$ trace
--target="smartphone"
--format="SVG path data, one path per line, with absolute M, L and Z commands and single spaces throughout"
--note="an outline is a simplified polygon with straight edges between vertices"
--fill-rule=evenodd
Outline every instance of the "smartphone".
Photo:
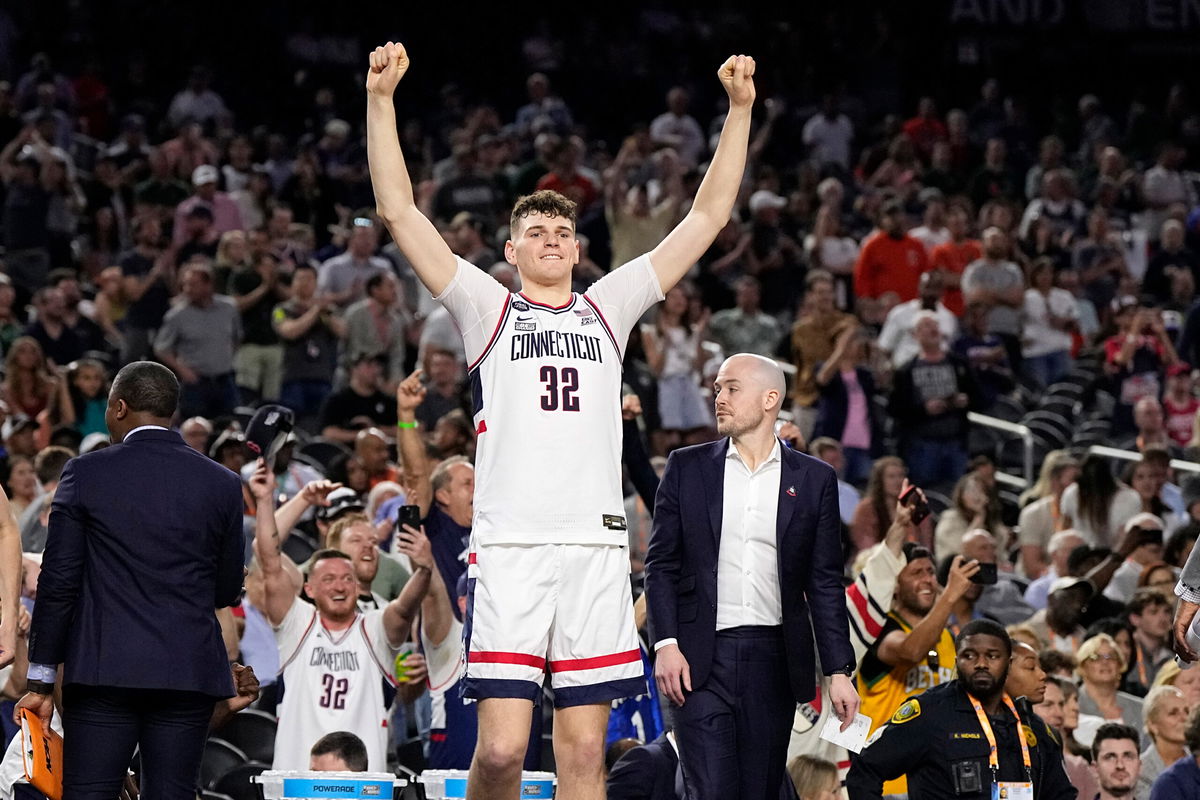
M 406 525 L 415 529 L 419 529 L 421 524 L 419 505 L 404 505 L 400 507 L 396 522 L 396 529 L 397 533 L 404 533 L 404 526 Z
M 917 487 L 911 485 L 898 498 L 901 503 L 912 508 L 911 518 L 912 524 L 919 525 L 925 518 L 929 516 L 931 510 L 925 498 L 917 491 Z
M 971 582 L 982 585 L 992 585 L 998 582 L 997 564 L 993 563 L 981 563 L 977 572 L 970 578 Z

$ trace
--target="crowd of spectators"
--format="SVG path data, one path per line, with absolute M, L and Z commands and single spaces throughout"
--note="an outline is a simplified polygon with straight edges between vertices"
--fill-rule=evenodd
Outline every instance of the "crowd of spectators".
M 651 465 L 678 446 L 716 438 L 708 385 L 724 356 L 743 351 L 775 357 L 789 369 L 791 420 L 780 436 L 838 469 L 848 578 L 855 578 L 901 520 L 898 501 L 906 478 L 927 490 L 936 514 L 905 531 L 907 565 L 929 558 L 934 585 L 947 586 L 964 560 L 997 564 L 998 583 L 954 592 L 937 631 L 981 615 L 1022 627 L 1051 677 L 1045 695 L 1070 694 L 1079 712 L 1059 715 L 1073 757 L 1088 757 L 1090 719 L 1122 720 L 1144 734 L 1142 770 L 1180 752 L 1183 726 L 1165 724 L 1175 701 L 1200 706 L 1196 680 L 1171 668 L 1166 640 L 1173 581 L 1200 532 L 1200 481 L 1172 465 L 1200 447 L 1200 401 L 1192 365 L 1200 363 L 1200 178 L 1192 171 L 1200 112 L 1183 86 L 1162 85 L 1161 104 L 1138 112 L 1093 94 L 1078 98 L 1077 115 L 1054 129 L 1036 129 L 997 82 L 943 109 L 931 96 L 877 119 L 851 94 L 829 91 L 808 106 L 773 97 L 761 102 L 738 209 L 707 254 L 629 340 L 626 361 L 628 435 L 645 438 Z M 0 327 L 3 481 L 20 518 L 31 607 L 53 490 L 66 459 L 108 444 L 104 418 L 108 380 L 123 363 L 150 357 L 174 369 L 183 387 L 178 424 L 189 444 L 249 479 L 254 466 L 240 429 L 256 404 L 279 401 L 297 414 L 298 432 L 276 462 L 276 489 L 296 538 L 324 548 L 330 517 L 362 511 L 369 536 L 356 563 L 363 603 L 380 609 L 400 595 L 410 567 L 388 552 L 396 510 L 417 490 L 396 453 L 397 387 L 416 367 L 424 371 L 424 394 L 414 413 L 431 460 L 433 509 L 462 528 L 470 521 L 467 476 L 475 436 L 462 343 L 451 319 L 419 283 L 373 212 L 361 115 L 339 114 L 329 88 L 315 91 L 302 135 L 241 127 L 208 68 L 196 67 L 174 95 L 152 101 L 108 91 L 102 73 L 66 74 L 40 53 L 14 81 L 0 81 Z M 556 189 L 578 204 L 580 253 L 576 290 L 658 243 L 686 211 L 723 120 L 675 86 L 611 147 L 576 120 L 586 96 L 565 96 L 539 71 L 527 77 L 525 102 L 510 108 L 468 103 L 448 85 L 437 107 L 401 116 L 401 139 L 420 205 L 456 253 L 516 292 L 520 278 L 502 256 L 513 199 L 537 189 Z M 1066 447 L 1039 450 L 1040 476 L 1024 475 L 976 437 L 968 414 L 1027 409 L 1071 375 L 1084 385 L 1074 408 L 1093 412 L 1098 439 L 1137 454 L 1128 465 Z M 268 686 L 278 666 L 252 566 L 235 644 Z M 630 490 L 631 558 L 642 563 L 653 499 Z M 257 505 L 246 488 L 248 530 Z

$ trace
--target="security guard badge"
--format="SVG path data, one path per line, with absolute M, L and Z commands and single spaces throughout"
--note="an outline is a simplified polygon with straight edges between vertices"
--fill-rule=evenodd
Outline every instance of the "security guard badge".
M 1029 747 L 1037 747 L 1037 739 L 1033 730 L 1027 725 L 1022 724 L 1022 729 Z
M 919 716 L 921 712 L 919 701 L 914 697 L 902 704 L 896 711 L 891 718 L 890 722 L 894 724 L 901 724 L 909 721 Z

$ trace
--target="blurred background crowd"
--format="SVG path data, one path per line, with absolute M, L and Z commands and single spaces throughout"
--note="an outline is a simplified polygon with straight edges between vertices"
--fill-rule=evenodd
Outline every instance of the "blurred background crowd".
M 398 99 L 401 138 L 420 204 L 457 254 L 517 292 L 520 280 L 502 255 L 512 201 L 541 187 L 559 191 L 579 204 L 577 289 L 655 245 L 686 212 L 724 119 L 714 70 L 723 52 L 752 50 L 762 68 L 750 162 L 735 213 L 709 252 L 630 339 L 626 360 L 627 465 L 632 473 L 660 467 L 672 448 L 715 438 L 709 384 L 724 356 L 749 351 L 777 358 L 790 374 L 789 420 L 780 436 L 839 469 L 848 579 L 855 575 L 892 526 L 904 477 L 925 488 L 935 513 L 910 534 L 948 577 L 955 554 L 998 563 L 1001 581 L 953 612 L 1024 625 L 1049 672 L 1081 676 L 1080 701 L 1098 691 L 1108 701 L 1095 716 L 1123 718 L 1157 741 L 1138 699 L 1156 682 L 1172 684 L 1164 631 L 1146 632 L 1147 609 L 1173 603 L 1174 578 L 1200 533 L 1200 410 L 1194 366 L 1200 366 L 1200 102 L 1186 78 L 1194 56 L 1179 44 L 1198 20 L 1131 2 L 1125 14 L 1061 2 L 1057 13 L 951 2 L 882 10 L 862 1 L 797 11 L 793 20 L 752 8 L 700 14 L 653 3 L 572 20 L 514 20 L 511 7 L 447 23 L 418 17 L 393 30 L 332 9 L 301 12 L 280 2 L 174 9 L 115 3 L 51 3 L 0 12 L 0 402 L 3 482 L 20 516 L 30 606 L 54 487 L 66 459 L 108 443 L 103 417 L 108 382 L 123 363 L 149 357 L 172 367 L 184 385 L 179 424 L 188 443 L 248 478 L 251 460 L 240 429 L 260 402 L 281 402 L 296 411 L 300 426 L 276 466 L 283 501 L 324 477 L 348 487 L 387 547 L 395 509 L 410 492 L 395 452 L 396 384 L 422 368 L 427 392 L 416 414 L 432 464 L 474 453 L 468 374 L 455 324 L 421 286 L 375 215 L 365 153 L 362 84 L 368 46 L 403 35 L 414 63 Z M 630 482 L 631 558 L 640 571 L 654 494 Z M 1118 648 L 1121 674 L 1093 690 L 1084 640 Z M 323 541 L 310 511 L 291 540 L 299 564 Z M 1200 684 L 1183 689 L 1188 706 L 1200 704 Z M 404 578 L 393 574 L 383 599 L 398 595 Z M 1120 568 L 1095 571 L 1115 551 Z M 499 50 L 493 29 L 510 32 Z

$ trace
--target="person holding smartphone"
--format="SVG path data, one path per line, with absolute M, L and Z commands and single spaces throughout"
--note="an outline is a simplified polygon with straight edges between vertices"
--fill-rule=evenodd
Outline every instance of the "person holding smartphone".
M 993 619 L 1005 625 L 1019 624 L 1034 614 L 1034 609 L 1024 600 L 1022 591 L 1013 580 L 1010 572 L 999 570 L 997 560 L 998 545 L 995 537 L 983 528 L 967 532 L 962 541 L 962 554 L 964 558 L 979 561 L 980 569 L 973 577 L 973 581 L 981 586 L 981 590 L 971 603 L 971 616 L 965 617 L 955 613 L 958 623 L 963 624 L 970 619 L 983 617 Z
M 962 597 L 975 587 L 972 580 L 980 569 L 980 563 L 957 556 L 952 559 L 944 589 L 938 585 L 932 552 L 916 543 L 906 542 L 902 549 L 906 564 L 897 577 L 891 608 L 879 636 L 863 657 L 856 677 L 858 691 L 862 699 L 861 712 L 871 718 L 871 733 L 884 724 L 904 701 L 953 678 L 955 654 L 953 635 L 946 626 L 952 611 Z M 903 794 L 908 791 L 904 777 L 884 784 L 885 794 Z

